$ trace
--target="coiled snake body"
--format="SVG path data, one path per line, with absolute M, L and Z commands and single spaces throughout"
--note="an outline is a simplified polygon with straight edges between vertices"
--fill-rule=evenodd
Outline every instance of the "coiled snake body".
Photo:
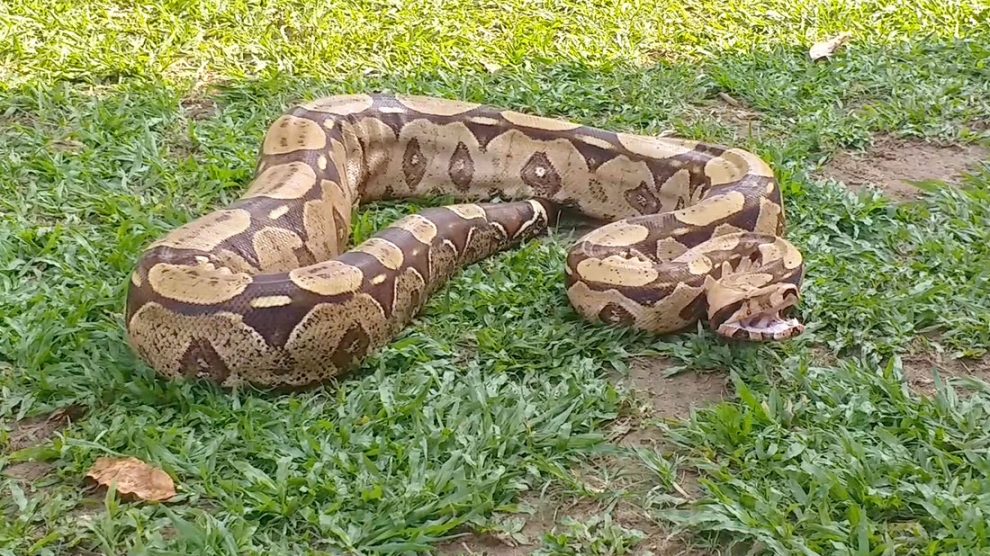
M 785 239 L 781 194 L 768 165 L 750 152 L 691 141 L 610 132 L 565 121 L 457 101 L 415 96 L 341 95 L 293 107 L 272 124 L 264 138 L 255 177 L 241 199 L 171 231 L 146 249 L 131 277 L 126 310 L 129 341 L 139 357 L 165 377 L 205 377 L 226 386 L 248 383 L 263 387 L 299 387 L 321 383 L 357 365 L 406 326 L 432 294 L 459 268 L 547 231 L 561 206 L 609 223 L 582 236 L 569 251 L 564 269 L 568 299 L 582 318 L 660 333 L 677 332 L 706 317 L 710 327 L 722 336 L 756 341 L 785 339 L 801 333 L 804 325 L 786 315 L 797 301 L 803 269 L 801 253 Z M 361 202 L 444 194 L 463 204 L 429 209 L 403 218 L 348 251 L 352 209 Z M 508 202 L 475 204 L 498 196 Z

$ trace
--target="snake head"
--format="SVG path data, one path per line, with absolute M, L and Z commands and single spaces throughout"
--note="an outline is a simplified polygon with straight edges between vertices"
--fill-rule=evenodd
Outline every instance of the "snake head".
M 800 335 L 806 327 L 790 315 L 799 300 L 799 287 L 787 281 L 761 284 L 770 275 L 758 273 L 733 274 L 720 280 L 710 279 L 707 285 L 709 324 L 720 336 L 733 339 L 755 341 L 781 341 Z

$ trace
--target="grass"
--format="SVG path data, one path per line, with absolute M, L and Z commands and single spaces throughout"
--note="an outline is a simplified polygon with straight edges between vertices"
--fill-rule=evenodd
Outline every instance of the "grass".
M 53 465 L 47 477 L 29 485 L 0 475 L 0 554 L 268 554 L 427 553 L 443 539 L 470 528 L 498 530 L 527 496 L 549 490 L 597 499 L 622 496 L 664 526 L 685 529 L 699 545 L 749 544 L 756 553 L 830 554 L 972 554 L 990 549 L 986 420 L 990 390 L 978 382 L 966 398 L 941 383 L 935 397 L 920 397 L 906 389 L 902 357 L 919 348 L 978 358 L 990 350 L 990 170 L 976 171 L 962 188 L 937 188 L 917 203 L 896 207 L 877 194 L 856 196 L 814 174 L 835 150 L 865 148 L 881 132 L 938 142 L 976 141 L 990 118 L 990 11 L 981 1 L 795 2 L 746 0 L 659 2 L 292 2 L 39 2 L 0 4 L 0 470 L 30 459 Z M 727 346 L 705 330 L 661 338 L 584 324 L 568 306 L 563 291 L 563 254 L 571 238 L 563 232 L 469 267 L 432 299 L 423 316 L 390 346 L 334 388 L 284 396 L 160 382 L 129 353 L 121 317 L 125 280 L 141 247 L 172 227 L 237 197 L 248 179 L 263 130 L 289 103 L 323 93 L 391 90 L 469 99 L 641 133 L 668 132 L 750 148 L 772 162 L 787 196 L 791 238 L 806 254 L 808 271 L 801 311 L 811 332 L 784 346 Z M 607 441 L 611 421 L 636 415 L 630 396 L 608 379 L 637 355 L 662 355 L 684 369 L 727 373 L 736 395 L 679 422 L 640 422 L 660 430 L 672 446 L 664 452 L 618 450 Z M 158 507 L 95 497 L 81 488 L 81 477 L 97 456 L 132 455 L 159 465 L 178 480 L 180 497 Z M 625 554 L 644 536 L 605 515 L 568 522 L 539 540 L 538 554 Z M 652 474 L 643 489 L 595 494 L 580 484 L 575 472 L 602 456 L 638 461 Z M 47 442 L 19 451 L 5 450 L 16 422 L 72 403 L 87 408 L 85 417 Z M 759 133 L 742 138 L 728 125 L 699 117 L 700 104 L 717 98 L 726 93 L 761 114 Z M 361 209 L 353 232 L 356 240 L 421 205 L 386 203 Z M 805 53 L 810 43 L 847 29 L 854 34 L 849 47 L 829 63 L 812 64 Z M 684 471 L 700 474 L 701 498 L 688 505 L 674 487 Z

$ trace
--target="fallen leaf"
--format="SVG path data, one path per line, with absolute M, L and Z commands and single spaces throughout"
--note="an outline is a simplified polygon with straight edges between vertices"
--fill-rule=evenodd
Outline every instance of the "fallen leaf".
M 844 32 L 830 39 L 816 43 L 811 48 L 809 52 L 810 57 L 814 61 L 832 56 L 851 36 L 849 32 Z
M 100 486 L 108 487 L 115 482 L 117 492 L 126 497 L 132 497 L 147 501 L 165 501 L 176 495 L 174 483 L 170 476 L 162 470 L 153 467 L 136 458 L 104 458 L 98 458 L 85 477 L 94 480 Z

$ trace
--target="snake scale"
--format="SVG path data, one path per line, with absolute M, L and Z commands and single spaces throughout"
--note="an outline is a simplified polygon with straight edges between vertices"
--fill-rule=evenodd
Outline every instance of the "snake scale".
M 677 332 L 705 319 L 719 336 L 752 341 L 784 340 L 801 333 L 805 326 L 789 315 L 797 302 L 804 268 L 800 252 L 782 236 L 785 223 L 781 192 L 767 163 L 748 151 L 682 139 L 611 132 L 562 120 L 460 101 L 409 95 L 336 95 L 294 106 L 272 123 L 263 140 L 254 177 L 240 199 L 170 231 L 144 250 L 130 279 L 126 305 L 127 338 L 138 356 L 165 378 L 206 378 L 225 386 L 304 387 L 325 382 L 354 367 L 397 335 L 417 314 L 432 293 L 464 266 L 547 232 L 564 208 L 606 223 L 578 239 L 568 251 L 564 271 L 568 299 L 579 316 L 590 321 L 660 333 Z M 433 208 L 401 218 L 360 244 L 348 249 L 352 211 L 362 202 L 438 195 L 451 195 L 459 204 Z

